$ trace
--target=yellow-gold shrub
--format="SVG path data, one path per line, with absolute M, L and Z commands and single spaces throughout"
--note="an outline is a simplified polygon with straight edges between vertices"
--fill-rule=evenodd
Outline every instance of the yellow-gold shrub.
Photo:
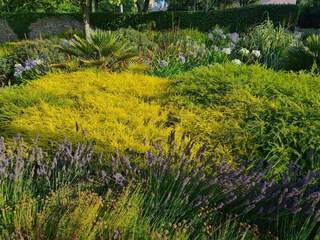
M 76 141 L 84 136 L 88 139 L 96 141 L 98 147 L 105 152 L 112 152 L 117 149 L 121 151 L 131 150 L 144 151 L 149 147 L 144 144 L 166 139 L 172 129 L 167 123 L 169 111 L 163 108 L 158 101 L 159 97 L 166 92 L 167 80 L 153 77 L 129 73 L 114 74 L 90 69 L 72 73 L 52 73 L 39 80 L 31 82 L 24 86 L 9 87 L 0 90 L 0 129 L 3 135 L 11 136 L 20 133 L 29 139 L 33 138 L 38 135 L 44 141 L 48 139 L 58 140 L 66 136 L 71 140 Z

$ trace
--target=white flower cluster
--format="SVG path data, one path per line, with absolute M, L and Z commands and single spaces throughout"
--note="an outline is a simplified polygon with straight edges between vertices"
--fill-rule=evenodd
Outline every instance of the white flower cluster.
M 248 56 L 250 55 L 250 51 L 248 49 L 244 48 L 243 48 L 239 50 L 239 53 L 243 56 Z M 261 52 L 258 50 L 252 50 L 251 55 L 257 58 L 259 58 L 261 56 Z
M 224 53 L 227 55 L 230 55 L 232 51 L 232 49 L 230 48 L 223 48 L 222 51 Z
M 232 62 L 233 63 L 237 65 L 241 65 L 242 64 L 241 60 L 237 59 L 233 59 Z

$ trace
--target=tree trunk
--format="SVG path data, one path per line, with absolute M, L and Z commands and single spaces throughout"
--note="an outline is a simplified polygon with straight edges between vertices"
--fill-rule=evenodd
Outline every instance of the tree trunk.
M 99 0 L 93 0 L 92 3 L 92 12 L 97 12 L 99 8 Z
M 149 8 L 150 0 L 146 0 L 144 1 L 143 12 L 148 12 Z
M 83 13 L 84 29 L 86 39 L 89 40 L 91 36 L 90 18 L 91 6 L 91 0 L 85 0 L 85 1 L 82 7 L 83 9 L 82 8 Z

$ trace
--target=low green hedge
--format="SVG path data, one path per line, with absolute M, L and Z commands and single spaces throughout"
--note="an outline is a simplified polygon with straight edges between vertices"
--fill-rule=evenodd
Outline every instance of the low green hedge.
M 306 8 L 302 9 L 299 20 L 298 24 L 300 27 L 307 28 L 320 28 L 320 7 L 318 8 Z
M 171 28 L 173 26 L 178 26 L 181 28 L 196 28 L 202 31 L 207 31 L 217 24 L 227 28 L 231 31 L 244 32 L 249 27 L 260 23 L 268 18 L 276 23 L 294 25 L 298 22 L 299 9 L 293 5 L 257 5 L 245 7 L 230 9 L 222 11 L 214 11 L 206 13 L 202 12 L 183 12 L 185 11 L 175 12 L 170 11 L 162 12 L 154 12 L 142 14 L 99 13 L 94 13 L 91 17 L 91 22 L 93 26 L 103 29 L 110 29 L 112 30 L 124 27 L 129 27 L 137 28 L 142 25 L 149 24 L 153 24 L 157 30 L 162 30 Z M 79 19 L 82 17 L 78 14 L 68 14 L 52 13 L 48 14 L 42 13 L 20 13 L 18 14 L 2 14 L 1 17 L 6 19 L 15 33 L 21 38 L 28 34 L 30 25 L 38 19 L 43 17 L 52 16 L 72 16 Z

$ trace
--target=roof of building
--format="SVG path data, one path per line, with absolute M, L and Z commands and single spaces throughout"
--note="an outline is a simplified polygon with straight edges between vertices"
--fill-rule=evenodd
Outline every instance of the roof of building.
M 296 4 L 297 0 L 261 0 L 261 4 Z

